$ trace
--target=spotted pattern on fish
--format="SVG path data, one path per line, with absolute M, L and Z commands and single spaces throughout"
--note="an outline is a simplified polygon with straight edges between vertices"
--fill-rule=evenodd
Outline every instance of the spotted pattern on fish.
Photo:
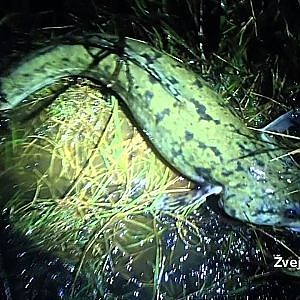
M 165 116 L 169 116 L 170 114 L 170 110 L 169 108 L 165 108 L 164 110 L 160 112 L 155 115 L 156 120 L 156 124 L 157 124 L 164 120 Z
M 240 220 L 257 224 L 293 227 L 300 228 L 300 201 L 299 182 L 293 179 L 298 171 L 296 165 L 286 164 L 284 159 L 274 159 L 285 154 L 284 150 L 274 148 L 270 151 L 270 145 L 255 131 L 250 129 L 232 112 L 232 108 L 197 74 L 187 68 L 180 60 L 165 54 L 157 50 L 143 42 L 127 38 L 120 45 L 118 37 L 95 34 L 71 37 L 57 45 L 46 47 L 27 56 L 19 63 L 1 74 L 0 87 L 2 103 L 0 109 L 12 109 L 21 103 L 29 95 L 41 88 L 51 84 L 63 77 L 80 75 L 92 78 L 110 89 L 124 101 L 139 127 L 149 136 L 149 140 L 164 159 L 184 176 L 200 184 L 209 183 L 212 191 L 220 193 L 221 189 L 212 187 L 222 187 L 222 191 L 221 203 L 226 213 Z M 112 85 L 114 71 L 120 66 L 115 82 Z M 291 211 L 295 214 L 286 214 Z
M 154 95 L 150 90 L 146 90 L 144 95 L 147 102 L 151 102 L 151 101 L 154 96 Z M 138 88 L 138 86 L 135 87 Z

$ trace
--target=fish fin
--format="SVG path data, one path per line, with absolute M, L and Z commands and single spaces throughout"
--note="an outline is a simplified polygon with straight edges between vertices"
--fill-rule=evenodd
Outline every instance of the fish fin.
M 288 230 L 294 233 L 298 233 L 299 235 L 300 231 L 300 228 L 298 227 L 287 227 Z
M 280 116 L 276 119 L 261 129 L 264 131 L 272 131 L 281 133 L 287 131 L 292 127 L 293 128 L 298 128 L 299 131 L 300 123 L 300 108 L 296 108 Z
M 262 129 L 261 136 L 262 140 L 268 143 L 272 144 L 274 141 L 271 136 L 270 133 L 275 132 L 282 133 L 286 133 L 292 136 L 300 136 L 300 108 L 296 108 L 287 112 L 280 116 L 270 123 L 264 127 Z
M 177 195 L 172 195 L 168 194 L 158 198 L 152 203 L 151 208 L 153 210 L 161 212 L 178 213 L 182 212 L 188 209 L 195 209 L 200 206 L 205 202 L 207 197 L 214 195 L 220 194 L 223 190 L 222 186 L 207 184 L 206 185 L 192 190 L 188 192 L 181 193 Z

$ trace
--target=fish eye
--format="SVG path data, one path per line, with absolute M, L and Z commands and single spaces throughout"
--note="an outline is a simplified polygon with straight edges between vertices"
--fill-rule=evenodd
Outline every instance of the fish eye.
M 298 211 L 295 209 L 286 209 L 284 213 L 285 217 L 289 219 L 295 219 L 295 218 L 300 216 Z

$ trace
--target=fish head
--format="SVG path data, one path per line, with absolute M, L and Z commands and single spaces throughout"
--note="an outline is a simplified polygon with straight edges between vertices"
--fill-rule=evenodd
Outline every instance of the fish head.
M 247 194 L 242 191 L 233 195 L 226 195 L 226 192 L 220 201 L 221 206 L 228 215 L 241 221 L 258 225 L 263 225 L 279 227 L 285 227 L 293 231 L 300 232 L 300 192 L 294 193 L 287 193 L 284 192 L 270 193 L 266 188 L 262 194 L 259 188 L 253 193 Z

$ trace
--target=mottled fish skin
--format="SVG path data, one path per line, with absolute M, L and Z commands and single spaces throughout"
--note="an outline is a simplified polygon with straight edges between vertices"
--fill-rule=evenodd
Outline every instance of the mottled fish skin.
M 257 132 L 248 128 L 232 111 L 227 103 L 216 93 L 196 74 L 188 69 L 182 62 L 151 47 L 145 43 L 128 38 L 123 41 L 123 51 L 118 51 L 118 38 L 95 34 L 82 37 L 74 37 L 66 42 L 37 51 L 3 74 L 0 80 L 1 93 L 6 101 L 0 105 L 0 109 L 12 109 L 32 93 L 45 86 L 53 83 L 63 77 L 79 75 L 95 79 L 106 85 L 123 99 L 137 123 L 145 132 L 154 146 L 165 159 L 182 174 L 198 183 L 209 182 L 223 187 L 222 204 L 226 213 L 240 220 L 256 224 L 282 226 L 293 228 L 300 228 L 300 201 L 299 182 L 293 180 L 299 169 L 293 164 L 288 164 L 281 159 L 274 159 L 286 153 L 272 141 L 272 145 L 263 140 Z M 120 66 L 120 72 L 113 83 L 112 80 L 116 65 Z M 117 64 L 122 59 L 122 64 Z

